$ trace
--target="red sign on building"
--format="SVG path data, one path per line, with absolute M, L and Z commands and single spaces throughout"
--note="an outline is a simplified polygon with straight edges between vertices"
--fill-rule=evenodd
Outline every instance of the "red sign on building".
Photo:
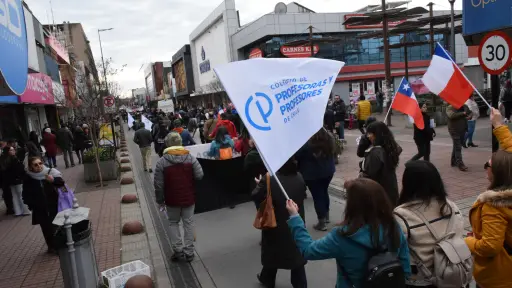
M 257 48 L 253 48 L 253 50 L 252 48 L 249 54 L 249 59 L 256 58 L 261 58 L 263 57 L 263 53 L 261 49 Z
M 383 22 L 375 24 L 367 25 L 355 25 L 349 24 L 345 25 L 345 28 L 348 29 L 382 29 L 383 27 Z M 406 21 L 407 20 L 401 20 L 399 21 L 389 21 L 388 23 L 388 27 L 390 28 L 395 27 L 400 24 Z M 366 16 L 363 14 L 348 14 L 344 15 L 344 17 L 345 21 L 346 20 L 353 17 L 359 17 Z
M 280 51 L 283 55 L 289 58 L 302 58 L 311 57 L 311 46 L 307 45 L 309 46 L 281 46 Z M 316 43 L 314 46 L 313 55 L 317 54 L 319 50 L 319 47 Z

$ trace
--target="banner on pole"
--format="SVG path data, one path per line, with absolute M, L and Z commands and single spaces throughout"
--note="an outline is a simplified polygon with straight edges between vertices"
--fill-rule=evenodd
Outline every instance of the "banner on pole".
M 235 106 L 244 124 L 255 141 L 269 169 L 274 173 L 313 135 L 323 126 L 323 118 L 329 97 L 337 76 L 344 64 L 338 61 L 313 58 L 277 59 L 258 58 L 244 61 L 234 62 L 217 67 L 214 70 L 225 88 L 228 95 Z

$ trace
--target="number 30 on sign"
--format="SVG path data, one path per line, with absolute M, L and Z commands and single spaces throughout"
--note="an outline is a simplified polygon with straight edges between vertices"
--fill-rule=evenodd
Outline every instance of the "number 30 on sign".
M 498 75 L 502 73 L 509 68 L 512 60 L 510 50 L 512 46 L 512 42 L 510 38 L 506 33 L 499 31 L 495 31 L 486 35 L 482 40 L 480 44 L 479 51 L 479 60 L 482 67 L 486 72 L 492 75 Z

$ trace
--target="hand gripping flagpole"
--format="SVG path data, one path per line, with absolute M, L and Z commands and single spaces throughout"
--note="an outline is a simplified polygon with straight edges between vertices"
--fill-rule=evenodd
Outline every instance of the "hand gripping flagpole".
M 270 169 L 270 167 L 267 162 L 264 155 L 261 152 L 255 140 L 254 143 L 265 165 L 267 170 L 270 174 L 271 176 L 273 175 L 281 190 L 286 199 L 286 200 L 290 200 L 290 199 L 283 186 L 278 177 L 276 173 Z
M 453 58 L 453 55 L 451 55 L 444 49 L 444 47 L 437 42 L 437 45 L 442 48 L 445 54 L 446 52 L 446 55 L 450 55 L 451 57 L 449 57 L 452 62 L 455 66 L 461 73 L 465 79 L 471 86 L 473 89 L 482 100 L 488 107 L 490 110 L 492 107 L 487 101 L 476 88 L 473 84 L 467 77 L 464 73 L 465 72 L 461 71 L 457 63 L 454 62 L 452 56 Z

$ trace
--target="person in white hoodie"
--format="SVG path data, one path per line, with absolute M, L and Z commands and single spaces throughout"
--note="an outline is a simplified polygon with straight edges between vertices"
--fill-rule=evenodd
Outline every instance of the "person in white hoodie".
M 434 263 L 434 249 L 437 242 L 435 237 L 426 225 L 422 218 L 428 220 L 437 235 L 442 235 L 446 232 L 450 221 L 453 217 L 453 231 L 457 237 L 463 237 L 463 228 L 464 224 L 462 216 L 456 204 L 447 199 L 447 194 L 441 177 L 435 166 L 428 161 L 421 160 L 407 162 L 402 181 L 402 191 L 399 198 L 399 206 L 394 211 L 396 221 L 400 226 L 408 243 L 412 275 L 406 281 L 407 287 L 413 287 L 436 288 L 427 274 L 433 273 Z
M 463 146 L 464 148 L 473 147 L 478 147 L 478 145 L 474 144 L 473 141 L 473 135 L 475 131 L 476 123 L 476 122 L 480 115 L 479 109 L 478 105 L 474 99 L 474 98 L 473 94 L 465 103 L 471 111 L 473 113 L 469 116 L 468 121 L 468 129 L 465 135 Z

